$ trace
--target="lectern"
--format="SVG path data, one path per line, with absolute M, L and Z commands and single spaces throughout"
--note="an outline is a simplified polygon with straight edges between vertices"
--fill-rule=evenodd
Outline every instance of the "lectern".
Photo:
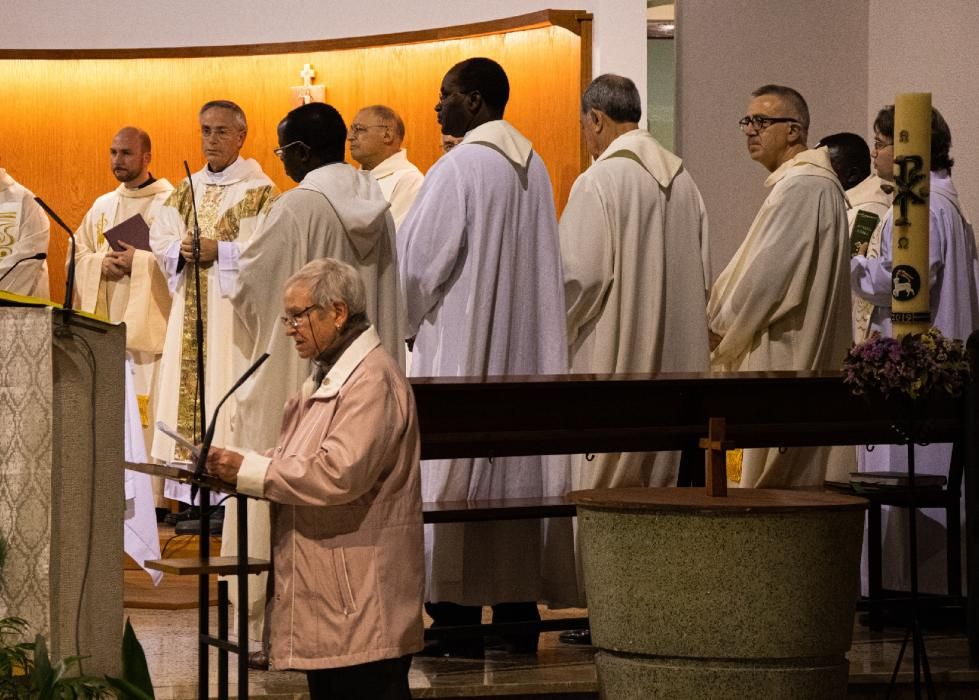
M 8 555 L 0 583 L 0 615 L 16 615 L 29 621 L 32 634 L 45 634 L 53 658 L 82 655 L 85 673 L 119 675 L 123 624 L 123 582 L 122 569 L 124 498 L 124 392 L 125 328 L 54 307 L 38 300 L 0 293 L 0 533 L 8 543 Z

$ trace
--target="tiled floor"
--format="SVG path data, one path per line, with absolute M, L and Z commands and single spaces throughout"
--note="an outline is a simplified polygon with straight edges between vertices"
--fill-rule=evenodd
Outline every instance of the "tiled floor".
M 556 632 L 542 635 L 541 648 L 537 655 L 513 656 L 500 651 L 488 651 L 484 661 L 443 658 L 416 658 L 412 667 L 410 681 L 415 698 L 533 697 L 539 695 L 555 698 L 597 698 L 597 684 L 591 647 L 571 647 L 559 644 Z M 159 700 L 189 700 L 196 697 L 196 649 L 194 642 L 196 610 L 167 611 L 126 609 L 145 651 Z M 884 690 L 903 638 L 903 630 L 890 628 L 875 634 L 857 624 L 850 656 L 851 679 L 850 696 L 856 698 L 884 697 Z M 963 634 L 928 632 L 927 647 L 935 680 L 942 698 L 979 698 L 979 669 L 969 669 L 966 640 Z M 250 697 L 283 700 L 298 700 L 305 697 L 305 679 L 302 674 L 290 672 L 251 672 L 250 677 Z M 899 678 L 903 686 L 897 697 L 910 697 L 911 664 L 907 654 Z M 211 670 L 213 691 L 215 658 L 212 652 Z M 235 673 L 232 668 L 232 697 Z

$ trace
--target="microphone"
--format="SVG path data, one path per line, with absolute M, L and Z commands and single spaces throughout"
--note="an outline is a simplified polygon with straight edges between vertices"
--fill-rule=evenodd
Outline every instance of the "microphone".
M 34 199 L 54 222 L 67 232 L 71 242 L 70 254 L 68 262 L 67 278 L 66 283 L 66 294 L 63 308 L 66 312 L 73 310 L 73 296 L 76 262 L 75 258 L 76 248 L 76 243 L 74 233 L 40 197 L 35 196 Z
M 33 255 L 21 258 L 14 262 L 15 263 L 0 276 L 0 283 L 20 264 L 26 261 L 35 260 L 44 261 L 48 255 L 42 251 Z
M 199 479 L 203 476 L 206 466 L 208 452 L 213 440 L 217 416 L 224 402 L 269 358 L 270 354 L 266 352 L 261 355 L 240 377 L 233 385 L 216 406 L 199 452 L 194 474 L 194 479 Z M 192 502 L 196 497 L 198 487 L 195 483 L 192 487 Z

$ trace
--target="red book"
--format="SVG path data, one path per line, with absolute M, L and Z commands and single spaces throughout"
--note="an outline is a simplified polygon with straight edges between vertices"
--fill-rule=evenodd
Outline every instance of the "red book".
M 112 249 L 118 252 L 125 250 L 119 242 L 124 242 L 140 250 L 151 251 L 149 240 L 149 228 L 141 214 L 136 214 L 102 234 Z

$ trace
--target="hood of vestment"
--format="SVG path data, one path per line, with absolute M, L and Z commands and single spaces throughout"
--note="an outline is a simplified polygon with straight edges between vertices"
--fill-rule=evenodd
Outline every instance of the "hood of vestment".
M 952 181 L 948 170 L 940 170 L 930 172 L 930 186 L 932 193 L 937 193 L 950 200 L 965 220 L 968 221 L 968 217 L 964 213 L 962 209 L 957 191 Z
M 369 171 L 375 179 L 381 179 L 392 175 L 406 169 L 417 169 L 408 159 L 406 149 L 401 149 L 393 154 L 377 165 L 376 167 Z
M 382 236 L 387 234 L 386 219 L 390 204 L 384 197 L 374 177 L 367 171 L 360 171 L 345 163 L 332 163 L 309 172 L 299 184 L 299 188 L 319 192 L 329 200 L 358 256 L 363 257 L 370 253 Z
M 7 173 L 5 169 L 0 168 L 0 191 L 3 191 L 18 183 Z
M 261 176 L 263 172 L 260 164 L 255 159 L 246 159 L 239 156 L 237 160 L 221 171 L 217 173 L 212 172 L 206 164 L 198 173 L 204 183 L 224 186 L 231 185 L 242 181 Z
M 664 148 L 645 129 L 635 129 L 617 137 L 598 158 L 596 163 L 614 157 L 627 157 L 639 163 L 658 183 L 663 188 L 667 189 L 682 167 L 681 159 Z
M 889 183 L 876 175 L 872 174 L 864 180 L 845 192 L 847 199 L 852 209 L 871 204 L 878 204 L 886 207 L 891 205 L 893 196 L 883 191 L 882 186 L 888 186 Z
M 150 184 L 140 188 L 127 188 L 122 182 L 115 190 L 119 196 L 136 199 L 152 197 L 162 193 L 169 193 L 174 189 L 170 182 L 164 178 L 160 178 Z
M 843 195 L 843 190 L 833 169 L 827 149 L 822 147 L 817 149 L 810 149 L 800 152 L 769 175 L 765 182 L 766 187 L 774 187 L 777 183 L 786 178 L 798 176 L 812 176 L 825 178 L 835 183 Z
M 517 167 L 524 171 L 528 168 L 531 155 L 533 151 L 532 143 L 507 121 L 502 119 L 487 122 L 467 132 L 462 143 L 476 143 L 492 147 L 508 159 Z

